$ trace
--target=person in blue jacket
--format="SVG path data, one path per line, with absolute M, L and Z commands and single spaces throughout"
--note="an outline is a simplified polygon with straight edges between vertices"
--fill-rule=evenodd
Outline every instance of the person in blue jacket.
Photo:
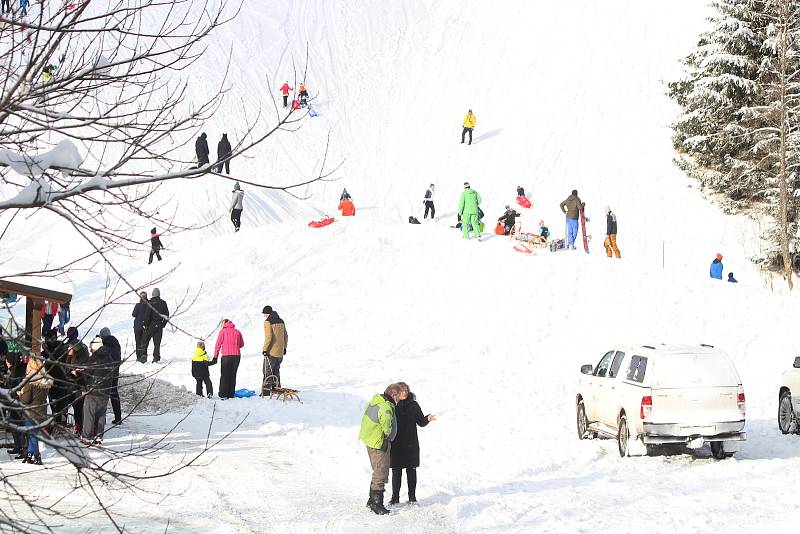
M 738 281 L 734 278 L 734 274 L 733 272 L 729 272 L 727 281 L 733 283 L 738 283 Z
M 723 257 L 722 254 L 718 253 L 712 263 L 710 267 L 710 277 L 716 279 L 722 280 L 722 274 L 724 268 L 722 262 Z

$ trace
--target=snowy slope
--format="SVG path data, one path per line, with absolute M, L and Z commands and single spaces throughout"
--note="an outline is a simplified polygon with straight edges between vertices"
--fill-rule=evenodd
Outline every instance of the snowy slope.
M 321 116 L 231 167 L 277 180 L 307 175 L 317 163 L 320 146 L 331 131 L 333 159 L 345 158 L 340 181 L 308 187 L 312 200 L 304 205 L 272 195 L 245 213 L 242 232 L 229 234 L 227 221 L 175 240 L 164 261 L 149 267 L 139 259 L 122 262 L 127 278 L 140 284 L 174 268 L 175 274 L 159 287 L 172 308 L 188 293 L 193 308 L 175 319 L 180 329 L 212 341 L 219 318 L 233 319 L 246 339 L 238 387 L 259 388 L 262 305 L 273 304 L 287 322 L 291 342 L 282 372 L 285 384 L 302 390 L 303 405 L 255 399 L 217 402 L 212 436 L 222 435 L 246 416 L 243 426 L 209 456 L 207 464 L 148 486 L 174 494 L 152 507 L 130 498 L 117 505 L 132 531 L 153 531 L 169 520 L 171 532 L 503 532 L 644 531 L 793 530 L 791 486 L 800 461 L 800 439 L 781 436 L 774 421 L 779 375 L 799 349 L 788 333 L 799 308 L 796 296 L 769 291 L 745 259 L 755 245 L 748 222 L 721 215 L 672 167 L 668 125 L 672 111 L 662 86 L 703 25 L 706 9 L 698 2 L 570 2 L 566 6 L 517 1 L 498 6 L 481 2 L 251 2 L 207 53 L 198 78 L 209 79 L 233 43 L 235 83 L 249 111 L 269 104 L 267 76 L 274 92 L 310 48 L 309 87 Z M 580 364 L 595 363 L 614 343 L 663 342 L 713 343 L 729 352 L 740 371 L 748 401 L 748 439 L 735 459 L 717 463 L 706 450 L 695 455 L 619 459 L 614 442 L 577 440 L 573 400 Z M 424 410 L 440 417 L 421 432 L 420 504 L 379 519 L 365 510 L 369 463 L 356 435 L 364 401 L 396 379 L 410 383 Z M 517 255 L 504 237 L 465 242 L 452 228 L 458 191 L 466 178 L 483 195 L 488 219 L 497 217 L 522 183 L 535 203 L 524 224 L 544 218 L 557 234 L 563 221 L 556 205 L 575 187 L 589 204 L 592 251 Z M 191 397 L 162 387 L 166 405 L 176 409 L 157 417 L 132 417 L 108 435 L 111 448 L 161 434 L 177 421 Z M 200 398 L 156 466 L 168 466 L 204 444 L 213 401 Z M 229 199 L 229 184 L 210 181 L 175 186 L 180 210 L 197 214 L 197 223 L 213 220 L 216 207 Z M 195 340 L 176 331 L 166 336 L 162 380 L 193 390 L 188 364 Z M 618 212 L 623 261 L 609 260 L 602 254 L 600 207 L 607 202 Z M 305 227 L 311 215 L 333 210 L 343 184 L 354 195 L 359 215 L 318 230 Z M 437 182 L 439 220 L 419 226 L 404 224 L 430 181 Z M 94 308 L 107 289 L 101 275 L 79 275 L 74 315 Z M 100 318 L 131 349 L 130 298 Z M 742 283 L 736 286 L 707 279 L 707 265 L 718 250 Z M 470 106 L 479 118 L 472 147 L 458 144 L 463 115 Z M 237 118 L 238 102 L 225 104 L 225 122 L 207 127 L 211 142 Z M 95 516 L 73 531 L 103 524 Z M 129 364 L 128 372 L 154 368 Z

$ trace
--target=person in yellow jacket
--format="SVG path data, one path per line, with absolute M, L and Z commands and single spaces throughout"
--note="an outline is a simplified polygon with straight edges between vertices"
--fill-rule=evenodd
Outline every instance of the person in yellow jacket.
M 464 143 L 465 134 L 469 133 L 469 143 L 471 146 L 472 140 L 472 132 L 476 124 L 476 118 L 471 109 L 469 109 L 467 114 L 464 119 L 463 124 L 462 136 L 461 143 Z
M 208 398 L 212 398 L 213 394 L 213 386 L 210 379 L 209 366 L 216 364 L 218 360 L 215 358 L 210 361 L 203 341 L 198 341 L 192 360 L 192 375 L 196 381 L 196 395 L 203 396 L 203 385 L 205 384 L 206 391 Z
M 395 416 L 395 407 L 397 402 L 406 398 L 407 393 L 399 384 L 390 384 L 383 394 L 376 394 L 366 406 L 362 419 L 359 438 L 366 446 L 373 473 L 371 480 L 369 498 L 366 505 L 377 515 L 390 513 L 384 506 L 383 501 L 385 486 L 388 481 L 390 466 L 390 443 L 395 437 L 397 430 L 397 424 Z

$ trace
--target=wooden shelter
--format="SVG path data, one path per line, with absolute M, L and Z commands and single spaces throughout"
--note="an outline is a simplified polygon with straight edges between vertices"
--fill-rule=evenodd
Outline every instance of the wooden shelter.
M 54 277 L 17 275 L 7 276 L 0 275 L 0 294 L 8 293 L 26 297 L 25 324 L 25 344 L 31 347 L 32 352 L 37 355 L 41 355 L 41 337 L 42 319 L 40 310 L 45 301 L 55 302 L 61 304 L 71 302 L 73 289 L 71 285 L 59 281 Z

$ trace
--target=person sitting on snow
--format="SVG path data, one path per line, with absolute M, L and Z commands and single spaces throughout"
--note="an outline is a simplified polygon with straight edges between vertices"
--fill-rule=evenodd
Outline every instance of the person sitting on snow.
M 544 238 L 546 239 L 549 237 L 550 233 L 548 227 L 545 225 L 543 220 L 540 220 L 538 224 L 539 224 L 539 235 Z
M 524 188 L 520 185 L 521 186 L 517 186 L 517 196 L 520 197 L 525 197 L 525 193 Z
M 355 208 L 353 202 L 348 198 L 341 200 L 340 205 L 339 203 L 338 209 L 342 211 L 342 216 L 355 216 Z
M 731 283 L 738 283 L 738 281 L 734 278 L 734 274 L 733 272 L 729 272 L 727 281 Z
M 508 205 L 505 205 L 506 210 L 503 215 L 498 219 L 498 223 L 503 224 L 504 228 L 504 235 L 510 235 L 513 231 L 515 225 L 516 219 L 520 214 L 514 210 Z

